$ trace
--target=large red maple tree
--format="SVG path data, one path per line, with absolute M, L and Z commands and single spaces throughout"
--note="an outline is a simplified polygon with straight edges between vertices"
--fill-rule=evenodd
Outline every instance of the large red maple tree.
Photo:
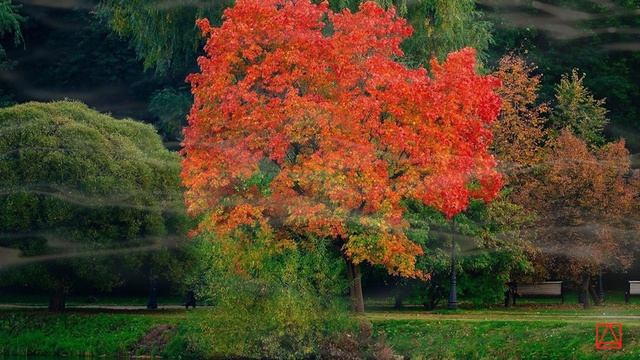
M 358 279 L 357 264 L 364 261 L 385 266 L 390 273 L 410 277 L 426 277 L 413 266 L 422 248 L 405 237 L 402 199 L 418 199 L 452 217 L 467 208 L 470 198 L 493 199 L 503 184 L 494 159 L 488 150 L 492 140 L 491 125 L 499 113 L 501 101 L 494 91 L 501 83 L 497 78 L 477 74 L 475 50 L 469 48 L 450 54 L 444 63 L 432 62 L 430 70 L 408 68 L 399 61 L 403 55 L 399 44 L 412 33 L 412 28 L 392 10 L 384 10 L 371 1 L 362 4 L 358 12 L 332 12 L 326 3 L 315 4 L 308 0 L 238 0 L 235 6 L 225 11 L 223 24 L 215 29 L 205 18 L 197 24 L 208 39 L 205 48 L 206 55 L 199 58 L 200 72 L 189 76 L 195 100 L 185 129 L 183 173 L 188 210 L 203 217 L 196 232 L 210 231 L 235 236 L 251 227 L 271 232 L 282 244 L 295 245 L 292 234 L 305 234 L 327 238 L 340 246 L 348 263 L 348 273 Z

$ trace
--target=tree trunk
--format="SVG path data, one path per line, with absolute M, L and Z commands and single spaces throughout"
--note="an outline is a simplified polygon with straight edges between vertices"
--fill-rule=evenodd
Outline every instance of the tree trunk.
M 602 270 L 599 271 L 598 282 L 598 293 L 599 305 L 603 305 L 605 300 L 604 289 L 603 281 L 603 277 Z
M 394 307 L 397 309 L 401 309 L 403 306 L 403 301 L 405 297 L 405 287 L 403 286 L 404 282 L 400 280 L 395 282 L 394 297 Z
M 583 309 L 587 309 L 590 308 L 590 297 L 589 293 L 590 283 L 590 277 L 588 274 L 584 274 L 582 278 L 582 291 L 583 305 Z
M 152 310 L 154 310 L 158 308 L 157 296 L 157 282 L 156 278 L 152 275 L 150 275 L 149 280 L 149 297 L 147 305 L 147 309 Z
M 354 282 L 355 310 L 358 313 L 364 313 L 364 301 L 363 296 L 361 276 L 360 269 L 359 265 L 353 264 L 352 265 L 353 268 Z
M 429 289 L 427 292 L 426 300 L 424 305 L 427 310 L 434 310 L 442 299 L 444 299 L 445 295 L 443 288 L 438 285 L 437 282 L 439 280 L 431 279 L 429 282 Z
M 352 311 L 359 313 L 364 313 L 364 303 L 360 269 L 358 265 L 352 263 L 351 260 L 345 257 L 346 266 L 347 270 L 347 275 L 349 283 L 351 303 L 352 303 Z
M 505 300 L 504 306 L 507 307 L 512 307 L 513 303 L 513 294 L 509 288 L 505 293 Z
M 455 237 L 456 227 L 455 220 L 451 220 L 451 232 L 450 236 L 451 246 L 451 250 L 450 267 L 451 265 L 450 274 L 450 288 L 447 309 L 454 310 L 458 308 L 457 297 L 457 289 L 456 266 L 456 243 Z
M 509 282 L 507 285 L 507 289 L 505 292 L 505 307 L 511 307 L 516 304 L 515 303 L 515 295 L 517 287 L 515 282 Z
M 440 300 L 440 297 L 434 295 L 430 295 L 429 297 L 428 295 L 428 300 L 424 303 L 424 307 L 428 310 L 434 310 L 437 306 Z
M 589 293 L 594 304 L 600 306 L 598 305 L 602 305 L 602 300 L 595 290 L 591 285 L 589 288 Z
M 354 282 L 353 269 L 350 261 L 345 257 L 347 275 L 349 287 L 350 300 L 351 306 L 352 311 L 356 312 L 356 308 L 355 306 L 356 302 L 355 295 Z
M 65 311 L 66 307 L 66 296 L 65 291 L 61 289 L 56 289 L 50 296 L 48 309 L 52 312 L 61 312 Z
M 397 293 L 394 300 L 395 300 L 394 307 L 397 309 L 401 309 L 403 306 L 403 299 L 401 294 Z

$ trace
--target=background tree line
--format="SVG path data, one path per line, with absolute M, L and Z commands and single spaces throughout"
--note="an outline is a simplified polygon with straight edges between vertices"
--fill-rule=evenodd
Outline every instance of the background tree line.
M 194 18 L 207 17 L 214 23 L 220 22 L 222 10 L 233 1 L 198 1 L 180 2 L 152 1 L 84 0 L 67 9 L 45 4 L 40 6 L 14 1 L 3 1 L 3 47 L 8 54 L 4 63 L 14 65 L 12 73 L 3 72 L 2 86 L 6 98 L 16 101 L 57 98 L 67 95 L 82 96 L 84 101 L 101 110 L 124 116 L 130 116 L 156 124 L 166 139 L 172 141 L 180 137 L 180 126 L 188 109 L 190 98 L 184 79 L 194 69 L 203 41 L 194 24 Z M 638 134 L 639 79 L 633 70 L 640 60 L 632 45 L 638 41 L 633 31 L 638 27 L 638 17 L 632 14 L 638 3 L 619 0 L 605 6 L 593 1 L 567 1 L 542 7 L 531 3 L 491 2 L 419 0 L 414 2 L 381 0 L 381 6 L 395 5 L 414 27 L 414 35 L 403 44 L 407 61 L 414 65 L 427 63 L 432 56 L 442 57 L 453 50 L 468 46 L 478 49 L 483 55 L 485 65 L 490 68 L 496 67 L 500 58 L 507 51 L 518 51 L 542 73 L 540 96 L 543 101 L 553 100 L 555 83 L 574 67 L 587 74 L 585 84 L 597 98 L 606 98 L 610 120 L 605 133 L 612 139 L 624 134 L 633 153 L 640 148 L 631 134 Z M 330 3 L 334 9 L 356 7 L 359 1 L 335 0 Z M 27 70 L 36 64 L 45 68 L 36 76 Z M 548 24 L 561 24 L 566 29 L 555 31 Z M 30 52 L 34 47 L 43 50 L 37 55 Z M 50 53 L 56 62 L 42 57 Z M 99 86 L 87 89 L 89 83 Z
M 547 226 L 541 221 L 557 221 L 544 215 L 578 206 L 617 227 L 634 225 L 624 221 L 626 213 L 614 213 L 612 208 L 596 208 L 594 204 L 605 201 L 594 197 L 589 204 L 574 204 L 563 198 L 556 208 L 539 208 L 539 198 L 525 197 L 522 192 L 551 195 L 560 190 L 556 172 L 575 171 L 583 181 L 592 170 L 547 167 L 549 163 L 578 147 L 585 162 L 606 162 L 611 158 L 622 159 L 626 156 L 624 146 L 607 144 L 624 134 L 627 148 L 638 152 L 640 81 L 633 70 L 639 65 L 640 57 L 629 45 L 637 40 L 632 30 L 638 26 L 638 17 L 626 15 L 625 9 L 637 10 L 638 4 L 631 1 L 616 1 L 613 10 L 588 1 L 566 1 L 562 7 L 518 6 L 516 10 L 522 14 L 553 18 L 560 9 L 570 8 L 579 13 L 569 22 L 573 31 L 563 35 L 549 30 L 541 23 L 523 24 L 510 7 L 481 2 L 424 0 L 415 2 L 380 0 L 382 6 L 396 6 L 400 15 L 406 17 L 414 28 L 414 34 L 401 45 L 407 55 L 402 59 L 409 67 L 426 66 L 432 57 L 442 59 L 450 52 L 468 46 L 476 48 L 482 60 L 482 72 L 495 72 L 506 84 L 502 91 L 505 103 L 496 134 L 495 151 L 508 175 L 509 185 L 500 200 L 488 207 L 474 206 L 459 218 L 458 247 L 469 252 L 458 265 L 463 276 L 475 281 L 463 281 L 462 292 L 483 302 L 495 301 L 501 294 L 502 283 L 514 274 L 530 272 L 531 267 L 543 268 L 549 259 L 535 251 L 532 238 L 542 236 L 547 240 L 556 235 L 532 228 Z M 3 38 L 2 59 L 2 103 L 7 106 L 33 99 L 46 100 L 67 96 L 78 97 L 92 106 L 119 116 L 130 116 L 154 124 L 170 148 L 175 149 L 192 102 L 185 77 L 196 70 L 196 61 L 204 41 L 195 26 L 195 18 L 206 17 L 215 25 L 220 24 L 222 11 L 232 2 L 86 1 L 72 9 L 36 5 L 6 0 L 0 4 L 0 34 Z M 441 216 L 415 204 L 408 204 L 412 236 L 420 240 L 426 253 L 431 254 L 421 266 L 432 273 L 433 279 L 444 278 L 448 272 L 448 245 L 436 230 L 447 223 Z M 600 182 L 563 183 L 578 196 L 585 187 L 600 191 L 624 188 L 635 181 L 631 173 L 632 164 L 616 160 L 613 167 L 605 169 Z M 586 273 L 591 275 L 609 261 L 604 255 L 596 259 L 585 259 L 589 265 L 566 264 L 568 272 L 579 277 Z M 426 303 L 435 304 L 447 290 L 445 280 L 441 288 L 420 289 Z M 600 228 L 573 240 L 585 242 L 585 238 L 617 240 L 608 229 Z M 628 190 L 623 189 L 607 202 L 629 204 L 627 211 L 635 211 Z M 337 0 L 329 2 L 333 9 L 356 9 L 360 1 Z M 572 213 L 562 221 L 589 223 L 583 216 Z M 553 231 L 568 224 L 554 223 Z M 519 241 L 505 241 L 505 233 Z M 541 262 L 529 261 L 536 253 Z M 32 51 L 36 46 L 42 50 L 39 54 Z M 628 266 L 628 260 L 616 265 Z

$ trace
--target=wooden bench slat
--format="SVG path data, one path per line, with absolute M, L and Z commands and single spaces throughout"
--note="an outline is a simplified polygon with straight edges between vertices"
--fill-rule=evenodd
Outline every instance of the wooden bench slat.
M 517 290 L 518 294 L 523 295 L 537 295 L 560 296 L 562 293 L 562 282 L 545 282 L 545 283 L 522 285 L 518 285 Z
M 559 297 L 564 304 L 563 281 L 548 281 L 535 284 L 526 284 L 522 285 L 513 283 L 508 284 L 510 289 L 505 292 L 505 306 L 516 305 L 516 297 L 529 296 L 536 296 Z

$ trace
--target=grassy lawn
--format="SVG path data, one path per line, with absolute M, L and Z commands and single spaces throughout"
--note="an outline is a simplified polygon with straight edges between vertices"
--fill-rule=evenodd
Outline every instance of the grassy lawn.
M 516 307 L 510 308 L 495 306 L 484 308 L 474 308 L 465 303 L 460 310 L 452 311 L 444 309 L 425 311 L 419 306 L 407 307 L 399 310 L 391 309 L 390 302 L 376 302 L 366 317 L 373 322 L 378 336 L 385 336 L 389 344 L 399 353 L 412 359 L 640 359 L 640 305 L 637 299 L 625 305 L 622 294 L 610 294 L 606 306 L 594 306 L 585 311 L 578 303 L 576 294 L 568 294 L 564 305 L 553 299 L 523 299 Z M 623 324 L 623 349 L 619 351 L 604 351 L 595 349 L 595 324 L 615 321 Z
M 402 318 L 394 320 L 384 319 L 372 318 L 378 334 L 384 333 L 388 342 L 396 352 L 414 359 L 603 359 L 640 359 L 640 321 L 624 322 L 624 346 L 622 351 L 608 351 L 596 350 L 594 344 L 594 331 L 595 321 L 568 321 L 564 319 L 550 320 L 545 319 L 507 320 L 423 319 L 414 320 Z
M 640 305 L 611 301 L 608 305 L 584 311 L 574 302 L 558 305 L 532 302 L 508 309 L 497 306 L 483 309 L 465 308 L 456 311 L 438 310 L 428 312 L 419 307 L 411 307 L 401 310 L 378 306 L 369 307 L 366 318 L 373 323 L 375 335 L 384 337 L 397 353 L 412 359 L 640 359 Z M 162 354 L 166 358 L 196 358 L 215 353 L 218 339 L 208 338 L 216 333 L 203 331 L 202 323 L 215 324 L 215 309 L 199 309 L 189 311 L 179 310 L 141 311 L 79 309 L 63 314 L 51 314 L 44 310 L 0 310 L 0 357 L 32 355 L 87 357 L 139 354 Z M 624 346 L 622 351 L 597 351 L 594 346 L 594 324 L 602 322 L 622 322 L 624 331 Z M 140 340 L 162 326 L 168 339 L 157 348 L 152 345 L 140 348 Z
M 140 312 L 119 312 L 109 313 L 88 311 L 84 312 L 72 312 L 64 314 L 51 314 L 44 310 L 30 310 L 16 311 L 2 310 L 0 314 L 0 355 L 8 356 L 25 355 L 53 355 L 77 357 L 85 357 L 103 355 L 119 355 L 128 353 L 135 343 L 149 331 L 156 324 L 176 324 L 185 318 L 184 312 L 166 312 L 149 314 Z

